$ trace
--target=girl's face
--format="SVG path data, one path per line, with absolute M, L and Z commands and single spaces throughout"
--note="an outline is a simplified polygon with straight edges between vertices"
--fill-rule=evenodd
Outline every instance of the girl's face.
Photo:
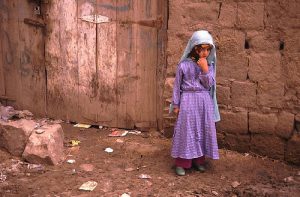
M 211 50 L 211 46 L 208 44 L 201 44 L 203 45 L 199 45 L 195 46 L 195 49 L 200 58 L 207 58 L 209 55 Z

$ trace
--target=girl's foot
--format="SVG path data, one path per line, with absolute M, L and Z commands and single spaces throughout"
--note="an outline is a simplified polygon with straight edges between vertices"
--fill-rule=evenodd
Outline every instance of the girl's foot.
M 176 174 L 179 176 L 184 176 L 185 175 L 185 171 L 184 168 L 180 167 L 177 166 L 175 169 Z
M 195 163 L 194 167 L 197 171 L 201 172 L 205 172 L 206 169 L 205 169 L 204 165 L 196 164 Z

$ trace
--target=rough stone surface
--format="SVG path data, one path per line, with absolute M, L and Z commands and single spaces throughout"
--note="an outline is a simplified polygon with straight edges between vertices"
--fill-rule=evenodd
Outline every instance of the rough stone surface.
M 247 32 L 247 40 L 249 41 L 249 45 L 250 49 L 258 53 L 260 52 L 273 53 L 278 51 L 279 49 L 280 43 L 280 39 L 279 35 L 275 34 L 272 32 L 265 32 L 262 34 L 261 32 L 255 31 L 250 31 L 252 32 Z
M 232 55 L 238 53 L 239 53 L 244 50 L 245 38 L 245 34 L 244 32 L 230 29 L 223 29 L 217 36 L 219 49 L 218 51 L 227 55 L 228 57 L 230 53 Z M 239 56 L 235 55 L 233 56 L 236 58 Z
M 286 82 L 289 87 L 293 87 L 300 86 L 300 54 L 299 52 L 297 53 L 289 53 L 285 54 L 282 61 L 283 61 L 283 64 L 285 72 L 283 74 L 285 78 Z
M 217 123 L 217 130 L 223 132 L 227 133 L 242 134 L 247 134 L 248 132 L 248 121 L 247 112 L 241 112 L 235 113 L 222 110 L 221 111 L 220 113 L 221 117 L 221 121 Z
M 238 5 L 238 25 L 240 28 L 247 29 L 254 29 L 259 30 L 264 28 L 264 3 L 256 2 L 239 2 Z
M 293 163 L 297 165 L 300 165 L 300 134 L 298 133 L 297 133 L 293 135 L 291 139 L 287 142 L 287 146 L 286 150 L 285 159 L 289 162 Z
M 281 80 L 281 74 L 282 76 L 281 69 L 281 63 L 280 65 L 281 59 L 281 55 L 278 51 L 277 53 L 273 53 L 269 54 L 265 53 L 251 53 L 251 55 L 249 61 L 249 71 L 248 73 L 250 80 L 255 81 L 262 82 L 260 81 L 269 82 L 277 82 Z
M 248 82 L 242 82 L 234 81 L 232 84 L 232 92 L 231 101 L 233 106 L 251 107 L 255 107 L 256 105 L 256 86 L 258 86 L 254 83 Z
M 251 146 L 250 150 L 258 154 L 266 156 L 277 159 L 283 160 L 284 158 L 284 145 L 285 145 L 283 140 L 277 137 L 271 135 L 257 134 L 251 136 Z
M 230 87 L 218 86 L 217 89 L 218 89 L 217 93 L 217 97 L 218 103 L 226 105 L 230 104 Z
M 228 149 L 233 150 L 240 152 L 249 152 L 250 148 L 250 136 L 248 135 L 235 135 L 227 133 L 225 137 L 224 147 Z
M 53 124 L 55 125 L 50 125 L 44 126 L 40 129 L 44 129 L 44 133 L 40 134 L 38 134 L 34 132 L 30 137 L 28 142 L 22 155 L 24 159 L 31 163 L 56 165 L 60 163 L 64 158 L 64 156 L 63 149 L 64 151 L 63 142 L 64 136 L 63 131 L 61 125 L 57 124 Z
M 258 85 L 258 89 L 257 94 L 258 104 L 263 106 L 272 107 L 282 108 L 283 107 L 284 95 L 284 83 L 280 82 L 269 83 L 267 82 L 260 82 Z
M 239 53 L 232 56 L 224 55 L 220 54 L 218 58 L 218 62 L 217 75 L 219 77 L 223 77 L 229 79 L 233 79 L 237 80 L 244 81 L 247 79 L 248 65 L 248 58 L 246 54 L 244 53 Z
M 276 130 L 277 120 L 278 120 L 276 115 L 274 114 L 263 114 L 255 112 L 250 112 L 249 115 L 249 131 L 252 133 L 264 133 L 273 134 Z
M 219 23 L 224 27 L 231 27 L 231 28 L 235 26 L 237 22 L 237 3 L 235 2 L 223 2 L 221 6 L 221 9 L 219 17 Z
M 294 123 L 295 115 L 291 113 L 283 111 L 278 115 L 278 122 L 276 126 L 276 134 L 280 137 L 287 139 L 290 137 L 291 137 L 294 127 Z
M 0 121 L 0 147 L 4 148 L 10 153 L 13 155 L 17 156 L 21 156 L 24 150 L 29 137 L 36 124 L 36 122 L 32 120 L 21 119 L 19 120 L 6 122 L 2 121 Z

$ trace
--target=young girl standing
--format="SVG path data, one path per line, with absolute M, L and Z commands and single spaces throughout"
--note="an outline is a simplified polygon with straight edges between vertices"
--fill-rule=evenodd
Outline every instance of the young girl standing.
M 174 129 L 173 141 L 171 155 L 175 160 L 176 169 L 175 170 L 177 175 L 185 176 L 185 169 L 190 168 L 193 166 L 199 171 L 204 172 L 205 168 L 204 164 L 205 156 L 215 159 L 219 158 L 218 148 L 216 134 L 215 122 L 220 120 L 220 118 L 216 98 L 216 83 L 215 79 L 216 65 L 216 51 L 212 36 L 208 31 L 201 30 L 194 32 L 187 45 L 176 72 L 176 76 L 174 84 L 172 103 L 174 111 L 177 115 L 177 120 Z

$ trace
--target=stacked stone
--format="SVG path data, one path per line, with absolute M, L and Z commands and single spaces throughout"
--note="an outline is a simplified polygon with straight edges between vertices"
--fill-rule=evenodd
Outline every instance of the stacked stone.
M 200 1 L 187 0 L 183 5 L 180 0 L 170 1 L 168 39 L 168 66 L 164 97 L 165 101 L 164 120 L 165 131 L 171 131 L 175 120 L 174 116 L 168 114 L 167 108 L 171 99 L 172 88 L 177 64 L 189 38 L 195 30 L 206 29 L 212 33 L 218 47 L 217 88 L 217 95 L 221 113 L 221 120 L 217 125 L 219 146 L 243 152 L 252 152 L 293 163 L 300 164 L 300 66 L 299 62 L 300 40 L 300 3 L 295 0 L 283 2 L 279 0 L 269 1 L 258 0 L 228 1 L 221 1 L 215 0 L 198 2 Z

